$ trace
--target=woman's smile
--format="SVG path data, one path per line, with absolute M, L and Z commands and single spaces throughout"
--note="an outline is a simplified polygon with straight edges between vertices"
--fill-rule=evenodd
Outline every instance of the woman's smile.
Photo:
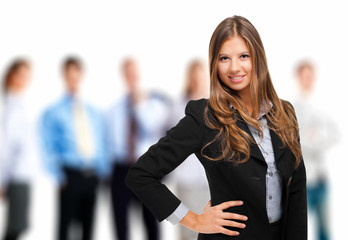
M 228 77 L 231 81 L 233 83 L 239 83 L 243 81 L 246 75 L 231 75 L 233 76 L 228 76 Z

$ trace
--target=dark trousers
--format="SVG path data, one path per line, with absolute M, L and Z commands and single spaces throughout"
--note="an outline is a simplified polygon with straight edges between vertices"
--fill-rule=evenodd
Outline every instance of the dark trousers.
M 128 212 L 129 207 L 131 202 L 136 202 L 142 205 L 142 215 L 146 228 L 147 240 L 159 240 L 159 226 L 158 222 L 153 215 L 138 199 L 125 184 L 124 180 L 130 167 L 123 165 L 119 164 L 115 164 L 112 175 L 111 190 L 112 203 L 115 227 L 118 240 L 129 240 Z
M 82 240 L 88 240 L 92 239 L 94 218 L 94 213 L 96 198 L 96 193 L 98 180 L 93 171 L 82 171 L 70 169 L 65 169 L 64 171 L 66 175 L 66 184 L 59 189 L 59 206 L 58 239 L 61 240 L 65 240 L 69 239 L 69 233 L 73 222 L 77 225 L 82 227 Z
M 29 218 L 28 214 L 30 198 L 30 186 L 26 183 L 22 183 L 10 182 L 7 187 L 6 192 L 6 199 L 8 207 L 7 216 L 7 225 L 5 230 L 5 234 L 3 238 L 5 240 L 14 240 L 18 239 L 21 234 L 27 229 L 28 225 L 28 218 Z
M 281 238 L 281 220 L 278 221 L 274 223 L 270 223 L 271 236 L 272 236 L 271 240 L 280 240 Z
M 325 215 L 327 211 L 327 194 L 328 194 L 326 182 L 322 181 L 317 184 L 318 185 L 312 186 L 308 186 L 307 189 L 307 194 L 308 204 L 309 210 L 313 212 L 315 215 L 316 223 L 316 235 L 317 233 L 316 239 L 321 240 L 328 240 L 329 238 L 327 218 Z

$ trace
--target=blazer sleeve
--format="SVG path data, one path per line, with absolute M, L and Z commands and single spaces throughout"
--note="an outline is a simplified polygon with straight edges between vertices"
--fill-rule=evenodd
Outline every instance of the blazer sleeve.
M 295 239 L 300 240 L 307 240 L 307 202 L 306 179 L 306 175 L 305 166 L 303 160 L 301 162 L 294 172 L 291 179 L 289 196 L 288 205 L 287 222 L 286 235 L 286 240 L 291 240 Z
M 300 240 L 307 240 L 307 204 L 306 174 L 305 165 L 303 159 L 302 159 L 299 165 L 293 172 L 292 176 L 289 182 L 289 196 L 288 203 L 287 220 L 286 234 L 285 240 L 291 240 L 295 239 Z M 297 121 L 295 110 L 293 106 L 290 102 L 286 101 L 285 102 L 291 109 L 291 111 Z M 300 143 L 300 136 L 298 140 Z
M 149 209 L 160 222 L 172 214 L 181 202 L 165 185 L 161 183 L 161 178 L 172 171 L 178 166 L 191 154 L 195 152 L 200 152 L 203 135 L 203 120 L 204 102 L 207 100 L 190 101 L 185 108 L 185 117 L 181 119 L 177 125 L 166 132 L 166 135 L 160 139 L 157 143 L 150 147 L 147 152 L 142 155 L 134 166 L 129 171 L 126 177 L 125 181 L 127 185 L 135 194 Z

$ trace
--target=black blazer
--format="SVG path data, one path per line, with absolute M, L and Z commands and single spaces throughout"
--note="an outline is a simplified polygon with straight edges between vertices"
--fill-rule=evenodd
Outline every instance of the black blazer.
M 204 110 L 207 104 L 206 98 L 195 101 L 190 101 L 187 105 L 185 111 L 186 116 L 162 138 L 139 158 L 138 162 L 130 169 L 126 178 L 126 183 L 151 211 L 158 220 L 162 221 L 172 214 L 180 204 L 180 200 L 161 182 L 161 178 L 173 170 L 179 165 L 192 153 L 196 155 L 205 169 L 209 184 L 212 206 L 217 205 L 225 201 L 238 200 L 244 201 L 244 205 L 224 210 L 230 212 L 242 214 L 248 217 L 245 229 L 234 229 L 240 232 L 239 236 L 234 237 L 221 234 L 199 234 L 199 239 L 220 240 L 234 239 L 245 240 L 270 240 L 270 229 L 266 209 L 266 189 L 265 182 L 267 166 L 262 154 L 257 145 L 250 145 L 251 155 L 249 160 L 242 164 L 236 164 L 232 162 L 223 160 L 217 161 L 211 161 L 201 155 L 201 148 L 216 136 L 216 131 L 209 128 L 204 121 Z M 288 148 L 283 148 L 280 138 L 270 129 L 276 164 L 281 176 L 283 188 L 283 210 L 281 224 L 281 230 L 282 240 L 307 240 L 307 208 L 305 167 L 303 162 L 294 170 L 295 157 Z M 215 156 L 219 150 L 219 142 L 215 143 L 206 148 L 204 153 L 209 156 Z M 244 120 L 237 120 L 238 126 L 251 134 Z

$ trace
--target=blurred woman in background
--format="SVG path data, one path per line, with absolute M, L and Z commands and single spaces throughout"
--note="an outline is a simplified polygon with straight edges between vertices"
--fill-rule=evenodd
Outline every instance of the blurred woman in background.
M 29 151 L 31 150 L 30 143 L 32 140 L 30 137 L 30 122 L 26 110 L 26 105 L 24 99 L 24 95 L 30 81 L 31 69 L 30 64 L 27 60 L 21 59 L 16 59 L 9 67 L 4 76 L 3 83 L 4 104 L 1 125 L 0 164 L 0 197 L 4 198 L 7 204 L 7 218 L 4 222 L 7 224 L 5 230 L 4 240 L 11 240 L 18 239 L 21 234 L 28 228 L 28 216 L 30 193 L 30 156 Z
M 170 177 L 175 185 L 178 197 L 191 209 L 195 212 L 201 212 L 204 208 L 207 202 L 210 200 L 208 183 L 205 174 L 204 169 L 195 155 L 192 154 L 176 169 L 172 173 Z M 208 73 L 203 61 L 197 59 L 192 61 L 188 66 L 184 94 L 175 105 L 172 118 L 174 126 L 179 120 L 185 116 L 185 107 L 190 100 L 196 100 L 207 97 L 209 88 Z M 197 239 L 198 234 L 190 229 L 180 226 L 179 240 L 190 240 Z

